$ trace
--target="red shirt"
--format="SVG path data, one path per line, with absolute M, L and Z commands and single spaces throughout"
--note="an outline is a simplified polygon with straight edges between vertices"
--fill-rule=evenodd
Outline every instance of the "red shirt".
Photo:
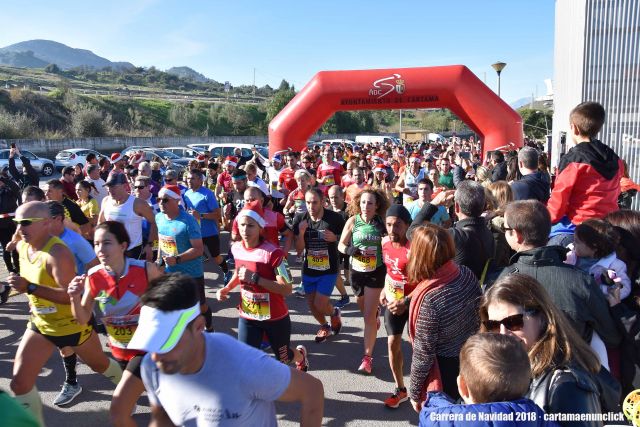
M 288 308 L 284 299 L 283 295 L 271 292 L 258 285 L 241 282 L 241 302 L 239 309 L 240 316 L 246 319 L 263 321 L 272 320 L 280 320 L 288 315 Z M 250 249 L 245 247 L 242 241 L 233 244 L 231 250 L 235 258 L 236 270 L 243 266 L 253 272 L 257 272 L 260 277 L 272 281 L 276 279 L 276 268 L 283 262 L 285 255 L 282 250 L 271 243 L 265 240 L 258 247 Z
M 275 212 L 269 209 L 265 209 L 263 218 L 265 219 L 266 224 L 263 230 L 263 235 L 268 242 L 273 243 L 277 248 L 279 245 L 279 233 L 286 228 L 284 216 L 280 212 Z M 239 229 L 237 223 L 237 218 L 235 218 L 232 227 L 232 235 L 239 235 Z
M 294 176 L 296 171 L 296 170 L 287 167 L 281 170 L 278 181 L 282 187 L 286 188 L 290 192 L 295 190 L 297 188 L 297 184 Z
M 317 173 L 317 178 L 321 179 L 328 176 L 329 180 L 324 183 L 327 187 L 331 187 L 333 185 L 340 185 L 341 183 L 342 172 L 343 170 L 341 165 L 334 161 L 330 164 L 322 164 L 318 166 Z
M 70 183 L 61 178 L 60 181 L 62 183 L 63 187 L 64 194 L 70 199 L 75 201 L 78 200 L 78 197 L 75 190 L 75 183 L 72 182 Z
M 387 299 L 394 299 L 399 300 L 410 294 L 415 289 L 416 285 L 408 283 L 407 270 L 406 271 L 410 252 L 410 241 L 406 242 L 405 246 L 395 248 L 388 235 L 382 239 L 382 249 L 383 261 L 387 270 L 385 281 L 385 286 L 384 290 L 387 295 Z
M 102 320 L 107 330 L 111 350 L 115 359 L 128 361 L 137 355 L 145 354 L 137 350 L 130 350 L 126 348 L 138 325 L 138 319 L 141 307 L 140 296 L 146 291 L 148 284 L 145 261 L 125 258 L 126 265 L 122 277 L 118 278 L 111 274 L 101 265 L 97 265 L 88 271 L 89 292 L 103 314 Z
M 229 192 L 233 191 L 232 179 L 232 175 L 228 172 L 227 171 L 223 171 L 218 177 L 217 182 L 218 185 L 223 187 L 225 192 Z

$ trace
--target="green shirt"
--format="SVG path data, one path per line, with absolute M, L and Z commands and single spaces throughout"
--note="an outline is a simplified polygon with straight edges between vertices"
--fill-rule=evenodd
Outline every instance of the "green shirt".
M 352 232 L 352 245 L 360 250 L 360 254 L 351 257 L 351 266 L 354 271 L 361 272 L 370 272 L 374 271 L 383 264 L 382 259 L 382 249 L 381 242 L 385 229 L 380 217 L 376 215 L 369 223 L 363 221 L 360 214 L 356 214 L 355 220 Z
M 441 174 L 439 178 L 438 182 L 441 186 L 445 186 L 449 189 L 454 189 L 453 174 L 451 171 L 447 174 Z

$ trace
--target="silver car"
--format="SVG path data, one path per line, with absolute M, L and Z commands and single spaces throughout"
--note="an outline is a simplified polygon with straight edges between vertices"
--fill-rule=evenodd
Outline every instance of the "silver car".
M 54 172 L 55 169 L 53 161 L 45 158 L 41 158 L 26 150 L 20 150 L 20 154 L 29 159 L 31 164 L 35 170 L 44 176 L 51 176 Z M 0 152 L 0 169 L 9 166 L 9 157 L 10 149 L 2 149 Z M 21 171 L 22 166 L 22 162 L 19 157 L 15 157 L 15 162 L 17 169 Z

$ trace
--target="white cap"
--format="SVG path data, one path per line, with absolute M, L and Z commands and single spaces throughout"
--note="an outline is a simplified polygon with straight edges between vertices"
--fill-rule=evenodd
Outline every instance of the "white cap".
M 200 314 L 200 304 L 196 303 L 193 307 L 186 309 L 170 311 L 162 311 L 156 308 L 145 306 L 141 308 L 138 325 L 136 331 L 127 347 L 129 349 L 140 350 L 152 353 L 166 353 L 172 350 L 176 346 L 188 324 Z

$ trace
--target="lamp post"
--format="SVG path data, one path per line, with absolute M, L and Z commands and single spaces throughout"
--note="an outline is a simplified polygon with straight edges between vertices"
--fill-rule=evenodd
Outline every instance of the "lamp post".
M 492 65 L 493 69 L 497 72 L 498 80 L 498 95 L 500 98 L 500 79 L 501 71 L 505 68 L 507 64 L 503 62 L 497 62 L 493 64 Z

